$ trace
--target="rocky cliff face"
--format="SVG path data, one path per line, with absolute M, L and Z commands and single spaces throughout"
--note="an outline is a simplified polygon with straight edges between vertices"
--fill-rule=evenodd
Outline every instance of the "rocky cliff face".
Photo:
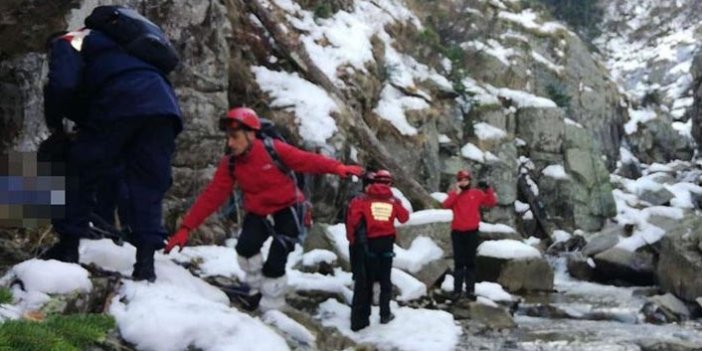
M 670 0 L 633 2 L 623 1 L 601 2 L 605 15 L 601 36 L 594 41 L 601 52 L 612 75 L 626 93 L 626 105 L 630 118 L 625 127 L 624 138 L 637 158 L 646 163 L 665 162 L 675 159 L 691 159 L 693 147 L 690 131 L 695 114 L 688 112 L 693 103 L 693 93 L 694 87 L 691 66 L 700 37 L 699 26 L 701 2 L 696 0 L 671 1 Z
M 295 143 L 347 161 L 357 161 L 368 166 L 389 168 L 398 178 L 397 184 L 418 209 L 433 206 L 429 192 L 445 191 L 456 169 L 468 167 L 479 178 L 496 185 L 501 206 L 487 219 L 516 225 L 531 221 L 515 211 L 515 200 L 529 204 L 545 236 L 556 228 L 597 230 L 615 211 L 607 172 L 615 167 L 623 139 L 653 160 L 672 154 L 657 146 L 671 146 L 673 154 L 690 151 L 689 144 L 679 145 L 674 131 L 648 123 L 646 136 L 636 139 L 623 131 L 634 104 L 611 77 L 601 59 L 569 29 L 539 10 L 527 7 L 518 1 L 336 1 L 232 0 L 222 1 L 184 0 L 170 1 L 116 1 L 136 8 L 165 28 L 182 55 L 183 65 L 171 75 L 185 115 L 186 128 L 178 140 L 178 151 L 174 161 L 175 184 L 167 199 L 168 219 L 171 226 L 206 182 L 220 156 L 223 142 L 215 121 L 229 106 L 249 105 L 287 129 Z M 3 109 L 2 141 L 6 148 L 31 150 L 46 133 L 41 121 L 41 86 L 46 70 L 46 58 L 37 41 L 15 41 L 2 47 L 0 105 Z M 37 38 L 55 30 L 79 27 L 90 10 L 106 1 L 84 0 L 58 6 L 21 22 L 26 14 L 11 11 L 2 31 L 21 31 L 23 37 Z M 327 176 L 315 180 L 314 198 L 320 220 L 333 220 L 344 200 L 347 185 Z M 204 232 L 217 237 L 223 233 L 217 224 Z M 674 111 L 680 103 L 673 99 L 667 109 Z

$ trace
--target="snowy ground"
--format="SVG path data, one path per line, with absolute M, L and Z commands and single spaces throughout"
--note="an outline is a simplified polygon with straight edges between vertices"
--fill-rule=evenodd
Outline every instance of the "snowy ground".
M 184 350 L 189 346 L 204 350 L 285 350 L 289 347 L 284 336 L 303 345 L 315 343 L 316 335 L 283 313 L 275 311 L 253 316 L 231 307 L 225 294 L 199 277 L 220 276 L 243 279 L 246 274 L 239 268 L 233 247 L 198 246 L 185 248 L 182 252 L 168 256 L 156 253 L 156 271 L 158 278 L 155 283 L 139 282 L 124 279 L 110 305 L 109 313 L 115 317 L 122 337 L 141 350 Z M 393 311 L 398 318 L 387 325 L 378 325 L 376 309 L 370 327 L 355 334 L 349 330 L 349 305 L 331 299 L 321 305 L 317 316 L 322 324 L 335 327 L 355 341 L 372 344 L 381 349 L 416 350 L 452 350 L 458 341 L 461 331 L 450 314 L 440 311 L 394 306 Z M 2 306 L 0 318 L 19 318 L 23 313 L 40 308 L 52 295 L 91 290 L 90 273 L 79 265 L 54 261 L 30 260 L 17 265 L 0 281 L 4 285 L 17 278 L 25 282 L 26 292 L 14 286 L 15 304 Z M 333 262 L 339 258 L 333 252 L 322 250 L 315 250 L 303 254 L 300 246 L 290 255 L 288 270 L 290 285 L 297 290 L 325 291 L 339 294 L 350 302 L 352 283 L 350 273 L 337 268 L 332 276 L 303 272 L 291 267 L 298 265 L 311 266 L 321 262 Z M 106 270 L 129 276 L 134 260 L 135 248 L 127 244 L 121 247 L 115 245 L 109 240 L 82 240 L 80 250 L 82 264 L 94 263 Z M 430 239 L 418 238 L 409 250 L 401 250 L 398 265 L 410 271 L 441 256 L 442 251 Z M 396 268 L 393 271 L 393 281 L 401 290 L 398 300 L 409 300 L 426 295 L 426 287 L 408 273 Z M 192 261 L 198 261 L 197 277 L 177 263 Z

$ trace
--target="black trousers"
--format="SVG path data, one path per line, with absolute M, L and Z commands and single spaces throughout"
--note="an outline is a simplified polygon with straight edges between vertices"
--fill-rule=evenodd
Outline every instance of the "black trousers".
M 90 214 L 96 210 L 96 195 L 100 186 L 106 179 L 113 180 L 116 170 L 123 167 L 119 177 L 124 184 L 127 201 L 125 204 L 127 217 L 138 246 L 146 245 L 158 248 L 163 247 L 163 241 L 168 236 L 163 224 L 162 201 L 172 182 L 171 171 L 171 161 L 175 146 L 177 127 L 172 116 L 151 117 L 147 116 L 135 116 L 112 123 L 101 123 L 92 130 L 87 127 L 79 133 L 75 141 L 71 144 L 67 162 L 68 175 L 66 187 L 66 208 L 65 217 L 53 220 L 54 229 L 62 236 L 87 237 Z
M 296 218 L 296 214 L 293 207 L 289 207 L 278 211 L 273 214 L 273 224 L 266 217 L 248 213 L 245 215 L 242 226 L 242 230 L 237 243 L 236 248 L 237 253 L 242 257 L 249 258 L 259 253 L 264 243 L 271 235 L 275 234 L 266 262 L 264 264 L 262 272 L 264 276 L 272 278 L 284 276 L 288 254 L 293 251 L 300 231 L 299 223 Z
M 466 292 L 470 293 L 474 293 L 475 279 L 475 261 L 478 244 L 478 230 L 471 231 L 452 231 L 451 236 L 453 248 L 454 262 L 454 293 L 462 293 L 464 280 L 466 285 Z
M 390 307 L 390 302 L 392 295 L 392 290 L 391 273 L 393 258 L 392 254 L 394 242 L 394 237 L 390 236 L 368 240 L 368 253 L 364 248 L 357 245 L 353 246 L 350 252 L 351 256 L 354 279 L 354 293 L 352 301 L 351 314 L 351 327 L 363 327 L 369 324 L 369 320 L 373 293 L 373 284 L 377 281 L 380 285 L 380 317 L 386 317 L 391 314 Z

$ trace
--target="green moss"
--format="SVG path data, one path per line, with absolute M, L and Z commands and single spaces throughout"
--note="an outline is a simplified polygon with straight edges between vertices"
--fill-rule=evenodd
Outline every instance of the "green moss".
M 62 315 L 52 316 L 42 322 L 35 322 L 22 320 L 16 321 L 8 321 L 0 324 L 0 351 L 10 350 L 17 351 L 36 351 L 40 350 L 73 351 L 84 350 L 90 345 L 104 341 L 108 332 L 116 327 L 112 317 L 101 314 L 78 314 L 76 315 Z
M 13 300 L 13 296 L 11 291 L 7 288 L 1 287 L 0 290 L 0 304 L 7 304 L 12 302 Z
M 49 350 L 64 351 L 79 351 L 80 349 L 71 345 L 65 340 L 55 333 L 45 327 L 44 323 L 33 322 L 29 321 L 8 321 L 0 324 L 0 350 L 27 351 Z
M 420 42 L 431 47 L 435 47 L 440 44 L 441 41 L 439 36 L 438 33 L 431 28 L 427 27 L 426 27 L 421 31 L 419 33 L 419 38 Z
M 447 47 L 442 47 L 442 53 L 454 64 L 458 64 L 462 63 L 465 57 L 465 51 L 458 45 L 452 45 Z
M 570 104 L 571 97 L 565 92 L 563 88 L 558 87 L 554 85 L 547 85 L 546 89 L 550 99 L 554 101 L 558 106 L 564 108 L 569 108 Z
M 646 92 L 641 101 L 641 105 L 644 106 L 654 105 L 652 106 L 660 105 L 662 102 L 662 98 L 660 93 L 659 90 L 655 89 L 654 90 Z
M 68 340 L 73 344 L 82 348 L 94 342 L 104 340 L 107 332 L 115 327 L 115 322 L 110 316 L 101 314 L 78 314 L 80 315 L 57 316 L 50 318 L 47 322 L 47 326 L 54 331 Z
M 333 13 L 333 11 L 332 7 L 328 4 L 324 3 L 324 4 L 317 5 L 314 10 L 314 17 L 317 18 L 321 18 L 326 19 L 332 17 Z

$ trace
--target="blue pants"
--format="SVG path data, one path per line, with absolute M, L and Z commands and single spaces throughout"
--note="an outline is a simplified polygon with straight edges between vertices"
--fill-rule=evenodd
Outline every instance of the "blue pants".
M 138 245 L 149 245 L 160 249 L 167 234 L 163 226 L 162 209 L 162 199 L 172 183 L 171 172 L 171 160 L 175 147 L 176 125 L 173 117 L 132 117 L 112 123 L 97 124 L 94 128 L 85 128 L 80 131 L 69 152 L 67 164 L 66 205 L 66 216 L 53 222 L 56 232 L 62 236 L 86 236 L 90 214 L 96 210 L 96 195 L 100 186 L 123 166 L 123 180 L 127 194 L 126 215 Z
M 124 177 L 124 167 L 118 167 L 102 181 L 100 183 L 97 190 L 96 197 L 97 205 L 94 213 L 101 217 L 108 224 L 115 226 L 115 211 L 117 211 L 120 224 L 122 229 L 129 226 L 127 213 L 129 206 L 128 189 Z

